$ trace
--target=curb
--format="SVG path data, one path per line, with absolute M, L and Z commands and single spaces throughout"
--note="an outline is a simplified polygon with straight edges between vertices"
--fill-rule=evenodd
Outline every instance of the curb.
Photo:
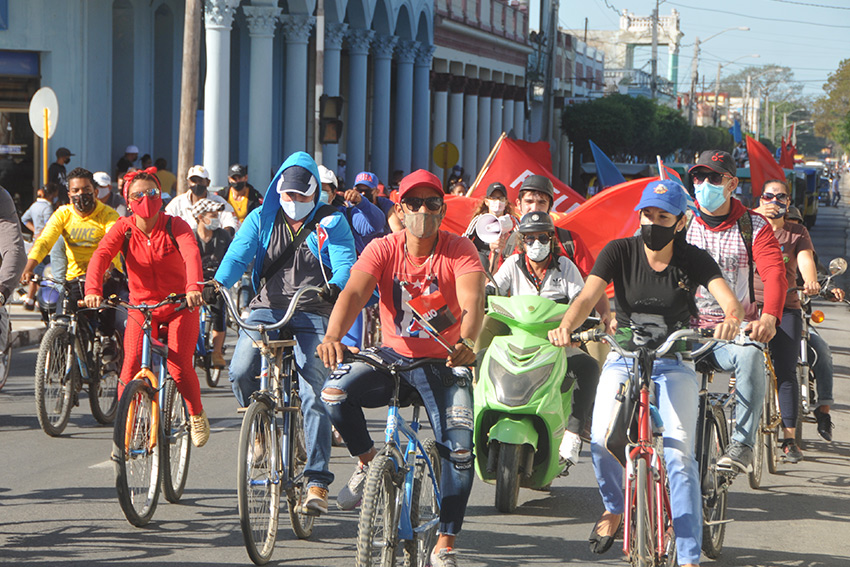
M 10 341 L 12 341 L 12 350 L 39 344 L 47 329 L 46 325 L 41 327 L 17 330 L 13 329 L 10 335 Z

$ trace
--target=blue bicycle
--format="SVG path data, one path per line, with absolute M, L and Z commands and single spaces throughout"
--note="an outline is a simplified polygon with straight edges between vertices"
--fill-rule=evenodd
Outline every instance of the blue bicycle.
M 436 542 L 440 511 L 440 459 L 434 439 L 419 441 L 421 399 L 415 391 L 405 398 L 400 399 L 400 373 L 434 363 L 445 364 L 445 359 L 422 359 L 408 365 L 397 363 L 387 364 L 369 349 L 359 354 L 346 353 L 346 358 L 363 362 L 377 370 L 389 374 L 394 380 L 393 395 L 389 403 L 385 434 L 385 445 L 370 464 L 362 499 L 357 541 L 357 567 L 394 566 L 400 550 L 403 554 L 404 565 L 424 567 L 428 564 L 430 553 Z M 400 416 L 400 408 L 413 405 L 412 419 L 409 424 Z M 406 437 L 406 445 L 402 445 L 401 436 Z
M 213 313 L 208 305 L 203 305 L 200 310 L 200 330 L 194 356 L 195 362 L 195 366 L 204 370 L 207 385 L 211 388 L 217 387 L 220 380 L 222 369 L 214 366 L 212 360 L 213 344 L 212 340 L 213 318 Z

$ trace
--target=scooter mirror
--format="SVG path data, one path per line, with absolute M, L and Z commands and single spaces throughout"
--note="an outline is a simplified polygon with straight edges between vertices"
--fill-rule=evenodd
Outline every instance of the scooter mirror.
M 829 271 L 832 276 L 836 276 L 842 274 L 846 271 L 847 267 L 847 261 L 843 258 L 838 257 L 832 260 L 829 265 Z

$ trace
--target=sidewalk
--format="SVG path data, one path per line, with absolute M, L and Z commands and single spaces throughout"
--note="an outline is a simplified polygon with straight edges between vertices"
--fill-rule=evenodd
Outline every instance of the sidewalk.
M 40 341 L 46 329 L 38 310 L 32 311 L 25 310 L 22 303 L 11 303 L 5 306 L 10 315 L 12 330 L 10 338 L 13 342 L 13 348 L 18 348 L 26 346 L 37 345 Z

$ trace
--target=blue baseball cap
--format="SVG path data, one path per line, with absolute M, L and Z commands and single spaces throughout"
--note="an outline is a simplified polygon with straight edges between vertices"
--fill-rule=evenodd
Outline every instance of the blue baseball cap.
M 688 199 L 683 187 L 674 181 L 668 179 L 650 182 L 645 188 L 639 203 L 634 210 L 638 211 L 644 208 L 652 206 L 660 208 L 672 214 L 677 215 L 683 214 L 687 208 Z
M 367 186 L 372 190 L 376 189 L 378 184 L 378 180 L 377 176 L 373 173 L 366 171 L 364 171 L 357 174 L 354 184 L 355 186 L 359 185 L 363 185 Z

